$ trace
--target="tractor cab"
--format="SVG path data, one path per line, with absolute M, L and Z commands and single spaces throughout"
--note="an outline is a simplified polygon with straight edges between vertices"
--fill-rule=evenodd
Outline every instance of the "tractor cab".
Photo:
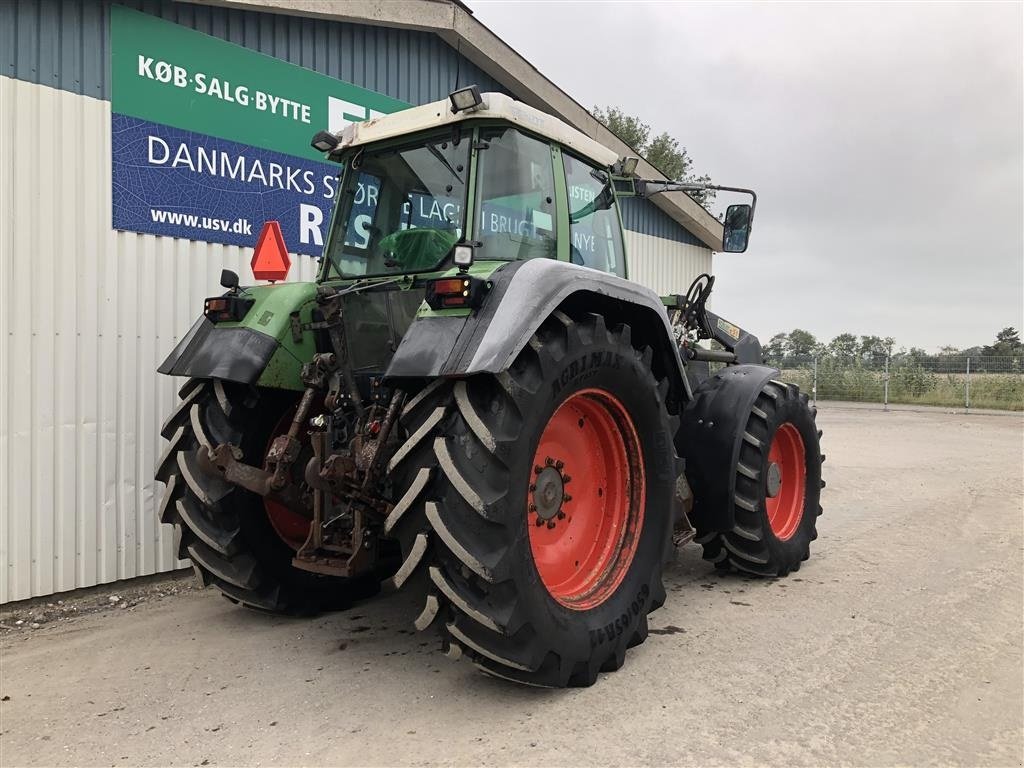
M 756 199 L 752 190 L 635 178 L 636 158 L 622 157 L 558 119 L 496 92 L 481 94 L 472 86 L 453 93 L 447 100 L 350 125 L 339 134 L 319 132 L 311 144 L 342 166 L 339 194 L 319 278 L 321 283 L 354 285 L 348 336 L 354 367 L 382 373 L 414 320 L 438 313 L 473 310 L 491 289 L 490 277 L 505 266 L 540 259 L 572 264 L 625 280 L 630 278 L 620 210 L 622 198 L 709 188 L 749 193 L 753 204 L 729 206 L 724 221 L 723 251 L 746 250 Z M 710 335 L 730 348 L 737 339 Z
M 470 312 L 489 291 L 489 276 L 505 265 L 537 259 L 567 262 L 624 278 L 629 276 L 612 168 L 620 158 L 613 152 L 555 118 L 497 93 L 479 94 L 471 87 L 450 100 L 351 125 L 338 135 L 320 132 L 312 143 L 341 165 L 338 199 L 324 251 L 319 283 L 345 287 L 343 316 L 353 369 L 359 379 L 382 375 L 414 320 L 443 313 Z
M 616 154 L 558 120 L 501 94 L 487 93 L 465 102 L 471 107 L 458 107 L 441 102 L 347 127 L 340 135 L 318 134 L 313 143 L 343 165 L 338 205 L 327 244 L 321 280 L 417 276 L 454 269 L 465 271 L 474 264 L 495 268 L 502 263 L 540 258 L 567 261 L 624 277 L 628 274 L 611 168 L 619 159 Z

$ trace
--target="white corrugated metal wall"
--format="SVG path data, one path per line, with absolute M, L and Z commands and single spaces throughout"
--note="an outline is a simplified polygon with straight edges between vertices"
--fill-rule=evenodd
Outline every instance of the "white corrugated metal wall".
M 154 464 L 161 451 L 160 426 L 176 399 L 177 381 L 154 373 L 157 366 L 195 319 L 204 297 L 218 293 L 220 269 L 229 267 L 251 281 L 250 249 L 111 230 L 110 102 L 0 76 L 0 559 L 0 603 L 187 566 L 172 554 L 171 529 L 158 523 L 155 510 L 163 487 L 152 479 Z M 313 280 L 315 263 L 311 257 L 293 255 L 292 279 Z
M 156 367 L 192 323 L 205 296 L 217 293 L 220 270 L 226 266 L 249 278 L 250 249 L 111 230 L 110 102 L 0 76 L 0 559 L 0 603 L 169 570 L 188 564 L 172 554 L 171 529 L 158 523 L 155 510 L 162 488 L 151 476 L 161 450 L 160 425 L 176 400 L 177 381 L 155 374 Z M 711 255 L 706 248 L 626 231 L 632 278 L 663 294 L 682 292 L 697 273 L 711 270 Z M 315 262 L 309 257 L 294 256 L 293 279 L 313 279 Z
M 707 248 L 628 230 L 624 230 L 624 236 L 631 279 L 650 288 L 662 296 L 685 293 L 693 280 L 702 273 L 712 273 L 712 252 Z

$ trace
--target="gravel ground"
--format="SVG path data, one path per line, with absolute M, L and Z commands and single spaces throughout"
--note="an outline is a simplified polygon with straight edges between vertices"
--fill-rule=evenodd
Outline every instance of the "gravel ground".
M 118 609 L 133 612 L 142 605 L 174 597 L 182 593 L 199 589 L 192 575 L 191 568 L 175 573 L 137 579 L 116 584 L 86 589 L 62 595 L 23 601 L 0 607 L 0 637 L 27 630 L 38 630 L 49 625 L 58 624 L 92 614 Z
M 825 431 L 826 471 L 825 513 L 811 561 L 787 580 L 757 581 L 710 572 L 693 544 L 681 550 L 666 576 L 670 601 L 652 617 L 652 636 L 629 654 L 626 667 L 583 690 L 537 691 L 482 677 L 466 663 L 451 663 L 435 652 L 433 640 L 410 631 L 416 606 L 401 595 L 307 621 L 269 617 L 242 610 L 177 578 L 12 607 L 0 612 L 0 761 L 4 765 L 437 765 L 636 765 L 1022 765 L 1022 688 L 1022 530 L 1024 423 L 1020 416 L 981 417 L 952 414 L 824 409 L 818 418 Z

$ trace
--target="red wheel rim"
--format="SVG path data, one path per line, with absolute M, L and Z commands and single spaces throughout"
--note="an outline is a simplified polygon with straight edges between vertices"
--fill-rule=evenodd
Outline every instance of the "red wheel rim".
M 806 468 L 804 443 L 798 430 L 791 423 L 785 423 L 777 429 L 769 450 L 769 460 L 766 503 L 768 519 L 773 534 L 780 540 L 787 540 L 795 533 L 803 516 L 806 486 Z
M 575 610 L 589 610 L 605 602 L 621 583 L 635 555 L 643 521 L 645 502 L 645 476 L 642 451 L 636 429 L 624 406 L 607 391 L 588 388 L 575 393 L 557 408 L 542 432 L 534 458 L 527 503 L 527 524 L 532 554 L 539 576 L 550 595 L 562 605 Z
M 290 547 L 297 552 L 307 540 L 312 517 L 308 517 L 280 502 L 263 496 L 263 503 L 268 518 L 277 535 Z M 268 439 L 265 454 L 269 451 L 275 438 L 288 432 L 296 409 L 290 408 L 282 415 Z M 293 472 L 304 470 L 306 456 L 301 452 L 299 458 L 293 466 Z M 305 430 L 299 433 L 299 440 L 308 440 L 308 435 Z M 263 468 L 267 468 L 266 461 Z

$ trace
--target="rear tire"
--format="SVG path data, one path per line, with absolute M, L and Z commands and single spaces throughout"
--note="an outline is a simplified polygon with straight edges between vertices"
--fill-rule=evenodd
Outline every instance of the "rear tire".
M 773 380 L 766 383 L 759 394 L 746 421 L 735 476 L 735 525 L 731 531 L 701 537 L 705 558 L 721 570 L 735 570 L 748 574 L 767 577 L 784 576 L 799 569 L 802 562 L 808 559 L 810 543 L 817 538 L 816 521 L 823 511 L 820 505 L 821 473 L 820 432 L 815 425 L 816 411 L 796 386 Z
M 623 665 L 627 649 L 643 642 L 648 634 L 647 613 L 663 605 L 662 569 L 672 552 L 671 533 L 681 512 L 674 489 L 680 466 L 673 447 L 678 420 L 666 411 L 667 380 L 658 381 L 651 369 L 651 350 L 634 350 L 626 324 L 608 332 L 603 316 L 593 314 L 577 322 L 557 312 L 531 340 L 507 373 L 475 376 L 458 382 L 435 381 L 408 403 L 401 422 L 409 438 L 391 460 L 395 504 L 386 529 L 400 541 L 405 561 L 394 578 L 396 586 L 417 581 L 426 594 L 416 628 L 438 627 L 448 656 L 466 656 L 487 674 L 527 684 L 554 687 L 592 685 L 600 671 L 614 671 Z M 573 538 L 588 531 L 609 547 L 609 558 L 573 561 L 597 564 L 594 578 L 567 562 L 544 565 L 544 556 L 562 541 L 571 553 L 587 550 Z M 569 425 L 607 438 L 597 448 L 584 437 L 564 439 L 565 451 L 547 466 L 541 455 L 555 442 L 541 440 L 566 402 L 575 408 Z M 590 467 L 586 459 L 596 453 L 606 460 L 610 456 L 634 458 L 622 472 L 634 485 Z M 586 523 L 614 516 L 615 499 L 622 501 L 623 532 L 612 534 Z M 538 500 L 539 468 L 558 486 L 553 508 Z M 622 428 L 598 431 L 591 421 Z M 588 517 L 585 508 L 597 510 L 597 517 Z
M 198 459 L 200 443 L 232 443 L 241 447 L 244 461 L 261 467 L 271 433 L 285 412 L 295 406 L 294 393 L 250 387 L 220 380 L 191 379 L 179 391 L 182 401 L 165 423 L 161 434 L 170 442 L 157 465 L 156 478 L 167 485 L 159 511 L 161 522 L 174 525 L 176 556 L 191 559 L 199 583 L 217 588 L 230 600 L 258 610 L 290 614 L 306 614 L 348 608 L 354 600 L 372 596 L 380 590 L 379 576 L 373 574 L 353 579 L 325 576 L 296 569 L 291 563 L 294 552 L 273 529 L 261 497 L 202 470 Z

